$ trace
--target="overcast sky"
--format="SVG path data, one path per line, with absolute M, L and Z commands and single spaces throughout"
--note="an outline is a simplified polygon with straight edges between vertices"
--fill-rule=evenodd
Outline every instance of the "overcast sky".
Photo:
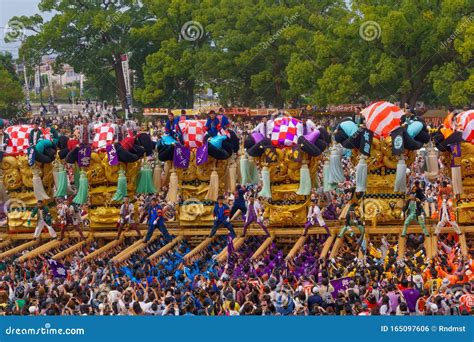
M 26 15 L 29 16 L 34 14 L 39 13 L 38 6 L 39 0 L 0 0 L 0 51 L 10 51 L 16 58 L 18 51 L 19 43 L 6 44 L 4 40 L 5 28 L 9 20 L 14 16 Z M 46 19 L 52 16 L 48 13 L 43 15 Z

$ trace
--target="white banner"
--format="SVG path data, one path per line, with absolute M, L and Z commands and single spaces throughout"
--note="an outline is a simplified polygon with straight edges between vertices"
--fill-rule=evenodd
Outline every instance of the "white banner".
M 34 83 L 36 96 L 40 94 L 40 76 L 39 71 L 40 70 L 36 69 L 35 74 L 35 81 Z
M 53 81 L 52 78 L 52 69 L 53 68 L 49 67 L 48 72 L 48 81 L 50 93 L 51 98 L 54 98 Z
M 83 97 L 83 86 L 84 76 L 81 72 L 80 77 L 80 95 L 79 95 L 82 100 Z
M 127 55 L 123 55 L 121 56 L 122 62 L 122 66 L 123 74 L 125 85 L 126 91 L 126 95 L 129 96 L 131 95 L 131 91 L 130 74 L 128 59 L 128 57 Z

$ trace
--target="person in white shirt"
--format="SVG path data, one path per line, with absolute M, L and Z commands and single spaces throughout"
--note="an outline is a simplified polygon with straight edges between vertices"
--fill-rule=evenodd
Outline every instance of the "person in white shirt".
M 440 229 L 448 224 L 453 228 L 458 235 L 461 235 L 462 233 L 459 226 L 455 220 L 455 216 L 453 210 L 452 200 L 450 199 L 448 200 L 446 194 L 442 194 L 442 201 L 441 206 L 439 209 L 439 221 L 436 227 L 435 231 L 435 235 L 439 235 Z
M 312 204 L 310 206 L 308 210 L 307 221 L 305 225 L 305 229 L 303 235 L 304 236 L 306 236 L 308 231 L 309 227 L 314 226 L 317 222 L 319 226 L 324 227 L 326 231 L 328 236 L 330 235 L 330 231 L 324 220 L 317 200 L 314 200 Z
M 270 139 L 273 129 L 274 123 L 273 125 L 273 120 L 267 118 L 269 117 L 264 116 L 262 120 L 252 131 L 253 132 L 257 132 L 261 133 L 264 137 Z
M 301 117 L 301 121 L 297 126 L 297 135 L 299 136 L 303 136 L 313 132 L 313 131 L 317 129 L 317 127 L 313 121 L 305 117 L 303 117 L 302 119 Z

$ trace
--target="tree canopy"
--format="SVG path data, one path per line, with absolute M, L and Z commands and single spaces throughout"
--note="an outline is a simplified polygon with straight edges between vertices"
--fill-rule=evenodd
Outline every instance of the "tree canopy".
M 412 106 L 418 101 L 436 105 L 468 105 L 474 102 L 474 8 L 471 0 L 400 1 L 382 0 L 354 0 L 349 2 L 341 0 L 276 1 L 258 0 L 127 0 L 103 1 L 41 0 L 40 11 L 54 11 L 55 15 L 46 23 L 40 16 L 12 18 L 36 33 L 26 38 L 20 52 L 28 63 L 37 63 L 38 57 L 45 54 L 56 54 L 58 66 L 66 62 L 87 76 L 88 84 L 102 90 L 101 96 L 118 97 L 124 106 L 125 100 L 125 87 L 120 60 L 121 54 L 128 54 L 134 74 L 134 99 L 144 105 L 179 107 L 192 107 L 196 91 L 205 87 L 213 88 L 223 105 L 246 106 L 298 106 L 304 103 L 324 105 L 384 99 L 394 101 L 408 102 Z
M 12 60 L 12 56 L 9 54 L 4 54 L 0 53 L 0 117 L 5 118 L 9 118 L 14 117 L 17 113 L 18 109 L 21 105 L 24 98 L 23 95 L 22 88 L 15 72 L 15 69 Z

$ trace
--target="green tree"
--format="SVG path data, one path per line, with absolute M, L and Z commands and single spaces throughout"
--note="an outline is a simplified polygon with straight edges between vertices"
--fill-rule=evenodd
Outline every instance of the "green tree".
M 420 2 L 408 0 L 397 1 L 383 0 L 374 1 L 362 0 L 353 0 L 347 8 L 344 4 L 333 15 L 317 14 L 313 15 L 313 22 L 318 29 L 312 37 L 312 51 L 293 56 L 287 70 L 291 90 L 300 91 L 321 105 L 354 101 L 383 99 L 407 102 L 412 106 L 421 99 L 430 103 L 445 103 L 449 101 L 455 104 L 461 104 L 472 101 L 472 69 L 466 68 L 472 60 L 473 47 L 472 38 L 474 31 L 473 9 L 471 0 L 445 0 Z M 311 87 L 315 82 L 317 87 Z
M 42 55 L 56 55 L 56 70 L 66 63 L 72 66 L 76 72 L 84 73 L 88 79 L 94 81 L 97 87 L 118 97 L 122 106 L 126 108 L 126 93 L 121 60 L 121 55 L 128 53 L 131 58 L 131 68 L 141 68 L 143 61 L 137 60 L 138 56 L 144 58 L 142 53 L 147 47 L 147 40 L 138 40 L 131 36 L 131 30 L 143 26 L 146 21 L 150 19 L 140 2 L 136 0 L 104 1 L 67 0 L 42 0 L 37 7 L 43 12 L 54 12 L 55 14 L 50 21 L 44 22 L 40 15 L 29 17 L 15 17 L 11 19 L 22 23 L 24 27 L 36 33 L 27 37 L 21 46 L 20 55 L 27 60 L 28 64 L 34 65 L 38 63 Z
M 15 116 L 24 99 L 22 88 L 16 74 L 11 55 L 9 54 L 0 53 L 0 117 L 5 118 L 10 118 Z

